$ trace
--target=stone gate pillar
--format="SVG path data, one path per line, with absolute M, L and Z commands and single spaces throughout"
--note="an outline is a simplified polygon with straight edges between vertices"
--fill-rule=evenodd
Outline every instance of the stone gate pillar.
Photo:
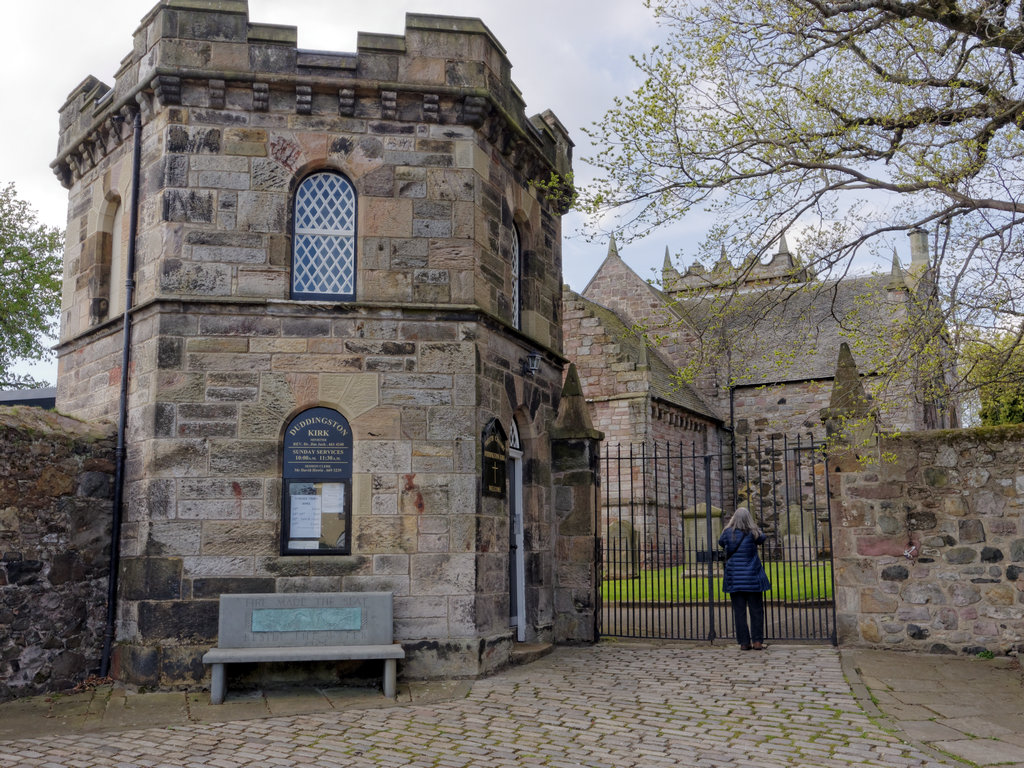
M 878 436 L 877 414 L 865 389 L 848 344 L 843 343 L 840 347 L 830 406 L 820 412 L 826 431 L 828 486 L 831 515 L 837 642 L 842 643 L 856 642 L 860 637 L 860 623 L 862 590 L 865 586 L 861 555 L 858 549 L 858 532 L 864 523 L 863 514 L 872 501 L 861 499 L 850 505 L 845 487 L 862 475 L 865 461 L 877 460 Z
M 552 458 L 552 475 L 555 505 L 556 531 L 555 638 L 557 642 L 593 642 L 596 638 L 596 608 L 598 604 L 597 541 L 596 528 L 600 507 L 600 482 L 599 453 L 604 434 L 593 428 L 575 365 L 570 364 L 562 392 L 555 425 L 551 430 Z

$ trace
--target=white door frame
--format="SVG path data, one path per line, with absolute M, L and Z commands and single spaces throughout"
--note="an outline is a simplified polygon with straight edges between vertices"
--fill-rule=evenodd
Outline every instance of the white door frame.
M 520 447 L 518 431 L 513 421 L 509 444 L 509 469 L 510 561 L 510 626 L 515 627 L 517 642 L 526 641 L 526 601 L 524 516 L 523 499 L 523 452 Z

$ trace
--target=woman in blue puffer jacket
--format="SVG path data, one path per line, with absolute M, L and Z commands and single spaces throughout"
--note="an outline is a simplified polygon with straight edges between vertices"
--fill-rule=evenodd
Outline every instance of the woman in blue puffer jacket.
M 725 558 L 723 591 L 730 595 L 737 637 L 741 650 L 761 650 L 763 646 L 764 625 L 763 592 L 770 590 L 771 586 L 759 557 L 757 547 L 768 538 L 759 530 L 747 508 L 739 507 L 721 535 L 718 543 L 725 551 Z M 748 610 L 750 618 L 749 627 L 747 618 Z

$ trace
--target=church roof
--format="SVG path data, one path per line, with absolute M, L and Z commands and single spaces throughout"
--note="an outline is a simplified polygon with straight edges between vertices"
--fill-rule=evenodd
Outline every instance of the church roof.
M 676 371 L 658 352 L 647 344 L 644 338 L 629 327 L 614 311 L 578 294 L 573 294 L 573 298 L 584 305 L 587 312 L 597 319 L 606 332 L 619 343 L 621 357 L 635 362 L 639 365 L 647 365 L 649 370 L 648 381 L 650 394 L 654 397 L 687 410 L 692 413 L 719 422 L 723 421 L 721 416 L 701 398 L 694 388 L 679 378 Z
M 690 298 L 677 294 L 677 306 L 694 327 L 707 328 L 717 324 L 731 353 L 731 377 L 737 386 L 751 386 L 789 381 L 830 379 L 834 376 L 836 356 L 841 343 L 846 342 L 857 346 L 865 375 L 872 373 L 871 359 L 878 354 L 894 354 L 893 327 L 906 310 L 905 292 L 894 292 L 888 276 L 845 277 L 841 280 L 792 284 L 742 290 L 736 293 L 707 293 Z

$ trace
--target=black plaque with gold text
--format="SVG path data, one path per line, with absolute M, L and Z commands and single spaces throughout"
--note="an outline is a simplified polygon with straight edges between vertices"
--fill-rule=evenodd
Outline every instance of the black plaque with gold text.
M 483 454 L 482 471 L 482 495 L 504 498 L 506 494 L 506 470 L 508 455 L 508 445 L 506 433 L 497 419 L 492 419 L 487 425 L 483 432 L 482 447 Z
M 352 433 L 346 419 L 339 413 L 331 409 L 319 407 L 304 412 L 290 424 L 284 438 L 284 452 L 283 477 L 287 479 L 315 478 L 319 480 L 349 480 L 352 475 Z

